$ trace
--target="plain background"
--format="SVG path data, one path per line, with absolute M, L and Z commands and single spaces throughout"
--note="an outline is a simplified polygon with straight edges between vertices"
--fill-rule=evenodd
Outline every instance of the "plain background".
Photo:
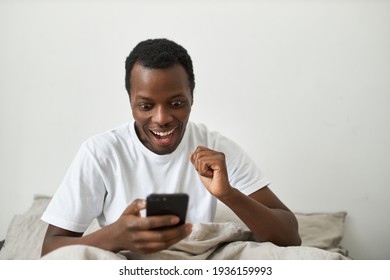
M 7 228 L 13 216 L 27 211 L 35 194 L 53 195 L 81 143 L 91 136 L 117 126 L 132 118 L 124 85 L 124 61 L 130 51 L 139 41 L 149 38 L 164 37 L 177 41 L 188 50 L 194 61 L 196 84 L 192 121 L 204 123 L 233 139 L 246 149 L 272 181 L 271 189 L 295 212 L 323 212 L 348 211 L 343 244 L 354 259 L 390 259 L 390 1 L 248 1 L 118 1 L 42 1 L 0 0 L 0 239 L 5 238 Z

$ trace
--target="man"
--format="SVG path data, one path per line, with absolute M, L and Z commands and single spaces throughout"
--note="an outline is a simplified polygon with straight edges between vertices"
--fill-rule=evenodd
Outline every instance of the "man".
M 126 76 L 125 81 L 134 120 L 108 132 L 92 137 L 81 146 L 65 177 L 42 218 L 49 224 L 42 249 L 42 256 L 60 247 L 73 244 L 89 245 L 113 252 L 128 250 L 138 253 L 151 253 L 166 249 L 189 235 L 192 229 L 192 223 L 212 222 L 215 214 L 217 199 L 228 206 L 249 228 L 259 241 L 269 241 L 281 246 L 300 245 L 296 216 L 268 189 L 269 182 L 241 148 L 227 138 L 200 125 L 189 122 L 195 84 L 191 58 L 183 47 L 167 39 L 155 39 L 141 42 L 132 51 L 126 61 Z M 141 213 L 146 207 L 145 197 L 151 193 L 170 193 L 184 192 L 189 194 L 190 199 L 187 217 L 188 224 L 175 226 L 180 220 L 173 215 L 144 217 Z M 95 217 L 103 228 L 83 237 L 83 232 Z

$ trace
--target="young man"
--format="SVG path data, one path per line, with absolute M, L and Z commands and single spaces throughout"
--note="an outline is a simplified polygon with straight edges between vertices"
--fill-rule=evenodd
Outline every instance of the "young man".
M 65 177 L 42 218 L 49 225 L 44 240 L 42 256 L 60 247 L 73 244 L 81 244 L 93 246 L 113 252 L 128 250 L 138 253 L 151 253 L 166 249 L 189 235 L 192 229 L 192 223 L 212 222 L 215 214 L 217 199 L 228 206 L 249 228 L 259 241 L 269 241 L 281 246 L 300 245 L 296 216 L 268 189 L 269 182 L 239 146 L 216 132 L 211 132 L 204 126 L 189 122 L 195 84 L 191 58 L 183 47 L 167 39 L 155 39 L 141 42 L 132 51 L 126 61 L 126 76 L 125 81 L 134 120 L 108 132 L 92 137 L 81 146 Z M 146 208 L 145 197 L 152 193 L 171 193 L 182 192 L 189 194 L 190 199 L 187 217 L 188 224 L 174 226 L 180 221 L 174 215 L 144 217 L 140 212 Z M 101 229 L 89 235 L 82 235 L 94 218 L 98 219 Z

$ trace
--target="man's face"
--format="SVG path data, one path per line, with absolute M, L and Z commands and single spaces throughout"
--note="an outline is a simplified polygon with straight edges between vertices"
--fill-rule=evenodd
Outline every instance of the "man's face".
M 186 71 L 181 65 L 175 65 L 166 69 L 148 69 L 139 64 L 135 64 L 131 73 L 131 91 L 130 102 L 135 123 L 136 132 L 140 140 L 148 149 L 157 154 L 168 154 L 174 151 L 179 144 L 184 134 L 187 123 L 191 112 L 192 100 L 191 92 Z

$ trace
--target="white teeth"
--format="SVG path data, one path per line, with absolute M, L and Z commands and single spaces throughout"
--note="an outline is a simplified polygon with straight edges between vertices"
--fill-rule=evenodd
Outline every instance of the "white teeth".
M 171 130 L 166 132 L 160 132 L 152 131 L 154 134 L 159 136 L 162 137 L 172 134 L 176 128 L 175 128 Z

